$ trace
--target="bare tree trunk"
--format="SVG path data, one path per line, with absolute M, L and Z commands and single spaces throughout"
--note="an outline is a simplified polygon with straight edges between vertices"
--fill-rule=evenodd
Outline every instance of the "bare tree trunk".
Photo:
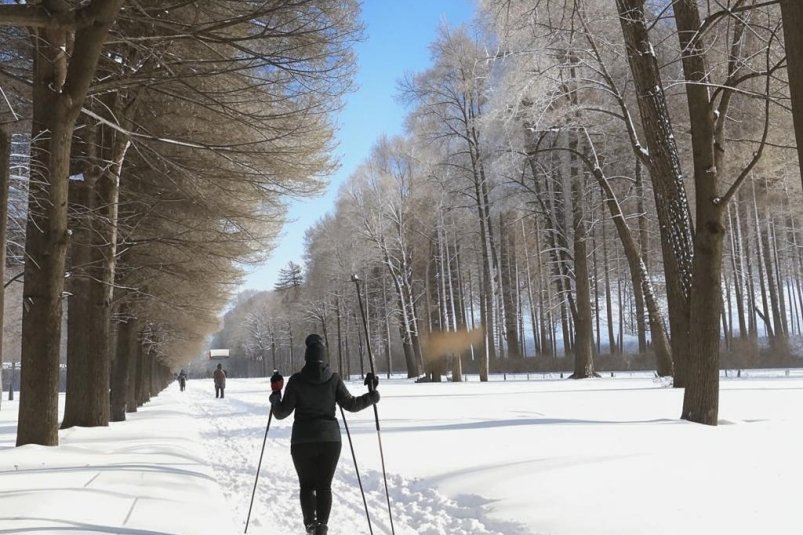
M 44 105 L 45 98 L 34 99 L 43 105 L 35 106 L 31 166 L 32 170 L 47 169 L 52 179 L 37 177 L 30 181 L 23 300 L 28 306 L 23 308 L 22 344 L 21 348 L 20 399 L 17 445 L 34 444 L 53 446 L 58 445 L 58 404 L 59 366 L 65 253 L 68 239 L 66 224 L 67 180 L 72 129 L 55 118 L 58 112 L 56 103 Z M 48 59 L 35 59 L 35 64 L 48 63 Z M 34 92 L 52 91 L 35 88 Z
M 644 188 L 643 164 L 637 157 L 635 167 L 635 181 L 636 193 L 638 230 L 640 254 L 648 273 L 650 269 L 649 254 L 649 241 L 648 222 L 646 210 L 646 200 Z
M 33 177 L 30 183 L 23 298 L 27 306 L 23 309 L 21 386 L 17 440 L 17 446 L 27 444 L 58 445 L 58 401 L 59 359 L 65 258 L 68 240 L 67 223 L 67 194 L 72 136 L 76 120 L 95 72 L 98 59 L 108 32 L 122 4 L 122 0 L 95 0 L 80 9 L 92 20 L 75 33 L 74 40 L 64 28 L 44 28 L 33 31 L 32 41 L 34 49 L 31 168 L 42 175 Z M 49 6 L 43 15 L 52 16 L 65 13 L 67 4 Z
M 482 197 L 482 208 L 485 220 L 488 239 L 488 252 L 491 263 L 489 267 L 489 279 L 488 284 L 491 292 L 488 304 L 490 308 L 489 315 L 492 327 L 489 336 L 490 343 L 489 352 L 489 361 L 498 358 L 495 342 L 497 334 L 501 342 L 503 336 L 501 332 L 501 308 L 496 306 L 501 296 L 498 283 L 500 271 L 494 237 L 492 218 L 490 212 L 489 187 L 482 162 L 479 155 L 479 148 L 478 133 L 474 129 L 477 164 L 479 168 L 480 184 L 480 190 Z
M 355 324 L 358 328 L 357 330 L 358 344 L 358 350 L 360 370 L 360 378 L 364 379 L 365 375 L 364 354 L 363 330 L 359 328 L 359 322 L 359 321 L 355 313 L 352 318 Z
M 444 304 L 441 292 L 441 283 L 437 280 L 432 279 L 440 279 L 440 268 L 438 260 L 439 255 L 429 254 L 430 261 L 427 264 L 424 279 L 425 291 L 424 289 L 425 303 L 425 307 L 427 316 L 426 335 L 431 335 L 433 331 L 433 327 L 431 310 L 432 306 L 431 301 L 431 294 L 433 287 L 436 291 L 436 303 L 438 314 L 438 328 L 442 333 L 444 330 L 445 315 Z M 431 381 L 441 382 L 441 369 L 440 362 L 443 356 L 437 355 L 427 354 L 425 362 L 424 370 Z M 432 267 L 433 262 L 438 272 L 437 278 Z M 432 240 L 430 240 L 430 253 L 432 250 Z
M 342 332 L 341 325 L 341 314 L 340 297 L 339 292 L 336 296 L 335 306 L 336 308 L 336 320 L 338 344 L 338 365 L 337 367 L 339 375 L 343 376 L 344 371 L 343 366 L 342 350 L 343 342 Z M 275 348 L 274 350 L 274 368 L 275 366 Z
M 661 376 L 669 376 L 673 374 L 673 361 L 669 341 L 665 331 L 664 324 L 647 269 L 640 255 L 634 239 L 609 182 L 603 174 L 601 169 L 596 168 L 593 173 L 606 196 L 606 201 L 625 253 L 634 287 L 640 287 L 646 305 L 652 336 L 653 346 L 656 357 L 657 372 Z M 610 309 L 610 290 L 607 289 L 607 302 Z M 612 336 L 612 326 L 609 326 L 609 336 Z M 606 255 L 606 274 L 607 272 L 607 253 Z M 620 318 L 622 313 L 620 305 Z
M 574 351 L 575 355 L 574 372 L 571 377 L 575 379 L 580 379 L 594 376 L 593 357 L 593 332 L 587 245 L 588 229 L 583 203 L 584 195 L 584 175 L 577 167 L 576 161 L 572 161 L 572 186 L 572 205 L 574 236 L 573 245 L 576 301 L 575 324 L 576 339 Z M 577 146 L 576 138 L 572 135 L 570 146 Z
M 290 369 L 294 369 L 296 357 L 295 345 L 295 341 L 293 338 L 293 323 L 288 321 L 287 324 L 287 334 L 290 340 Z M 324 304 L 323 314 L 321 318 L 321 329 L 323 332 L 323 340 L 326 347 L 326 363 L 333 357 L 329 353 L 329 334 L 326 329 L 326 305 Z
M 727 210 L 728 212 L 728 222 L 730 230 L 731 250 L 731 261 L 734 278 L 734 286 L 735 298 L 737 309 L 737 317 L 739 325 L 739 338 L 745 341 L 748 337 L 748 328 L 745 319 L 745 309 L 743 285 L 743 272 L 742 245 L 738 220 L 734 218 L 733 212 L 729 205 Z M 738 204 L 735 211 L 738 215 Z
M 635 317 L 639 348 L 639 353 L 644 354 L 647 349 L 647 341 L 645 317 L 645 304 L 643 290 L 639 275 L 634 276 L 631 271 L 631 281 L 633 289 L 633 314 Z
M 574 304 L 571 292 L 569 259 L 568 255 L 569 245 L 567 233 L 569 228 L 566 224 L 566 211 L 564 205 L 565 198 L 563 183 L 564 177 L 560 170 L 561 162 L 557 151 L 552 153 L 551 170 L 545 174 L 545 189 L 544 196 L 546 200 L 542 207 L 545 213 L 548 246 L 552 262 L 553 277 L 556 288 L 556 296 L 560 310 L 560 319 L 563 341 L 563 354 L 567 357 L 573 350 L 573 333 L 570 314 L 574 313 Z M 534 166 L 534 162 L 530 161 L 534 180 L 534 186 L 538 196 L 542 197 L 538 181 L 538 175 Z M 553 148 L 557 141 L 557 136 L 553 136 Z
M 708 78 L 703 39 L 696 36 L 701 24 L 698 7 L 687 0 L 681 0 L 673 5 L 682 55 L 684 77 L 687 82 L 686 91 L 692 136 L 696 206 L 696 232 L 694 237 L 693 282 L 690 296 L 688 369 L 682 414 L 683 419 L 710 425 L 717 425 L 719 394 L 719 350 L 720 338 L 719 319 L 722 297 L 721 284 L 722 255 L 724 238 L 723 207 L 714 199 L 719 199 L 719 170 L 723 168 L 714 151 L 725 149 L 715 139 L 714 111 L 709 100 L 709 91 L 705 84 Z
M 513 272 L 514 277 L 516 281 L 516 314 L 519 319 L 518 323 L 517 323 L 519 331 L 519 347 L 521 347 L 521 354 L 522 358 L 527 358 L 527 339 L 524 330 L 524 305 L 523 298 L 521 294 L 521 271 L 519 267 L 519 258 L 516 254 L 516 261 Z
M 400 331 L 408 374 L 408 378 L 417 377 L 421 372 L 415 352 L 413 342 L 413 331 L 414 327 L 411 326 L 411 316 L 409 311 L 403 282 L 398 274 L 391 270 L 391 275 L 399 302 L 401 319 L 399 327 Z
M 554 328 L 554 324 L 552 320 L 552 298 L 549 287 L 544 278 L 544 265 L 541 258 L 541 232 L 538 217 L 534 217 L 536 248 L 536 264 L 538 267 L 539 303 L 540 329 L 542 344 L 542 355 L 556 356 L 553 332 Z
M 486 227 L 487 223 L 481 203 L 481 195 L 479 185 L 475 180 L 475 194 L 478 200 L 478 212 L 480 227 L 481 253 L 482 257 L 481 262 L 482 269 L 481 273 L 480 298 L 481 305 L 480 316 L 481 327 L 485 332 L 484 357 L 480 371 L 480 381 L 488 381 L 488 361 L 495 359 L 494 337 L 493 288 L 491 273 L 491 261 Z
M 432 253 L 432 242 L 430 239 L 430 253 L 428 256 L 429 260 L 426 264 L 424 276 L 424 302 L 426 329 L 427 336 L 433 332 L 432 295 L 433 286 L 437 290 L 438 294 L 436 301 L 439 319 L 438 320 L 439 326 L 442 330 L 442 315 L 439 284 L 433 284 L 433 279 L 435 276 L 431 268 L 432 263 L 437 261 Z
M 778 305 L 781 331 L 786 339 L 789 337 L 789 326 L 785 294 L 785 285 L 781 260 L 779 251 L 777 233 L 777 226 L 775 218 L 770 214 L 768 209 L 766 216 L 768 228 L 768 238 L 771 246 L 774 269 L 773 275 L 775 279 L 778 292 Z
M 507 345 L 509 358 L 520 359 L 522 355 L 518 337 L 518 317 L 515 306 L 513 282 L 515 279 L 512 275 L 512 266 L 515 262 L 515 233 L 509 231 L 504 215 L 499 214 L 500 234 L 499 238 L 501 247 L 500 258 L 500 264 L 501 280 L 500 289 L 503 300 L 505 327 L 504 333 Z
M 747 313 L 747 320 L 750 340 L 754 345 L 758 337 L 757 317 L 757 309 L 755 299 L 755 289 L 753 267 L 751 256 L 749 223 L 750 219 L 750 210 L 746 202 L 743 202 L 744 191 L 740 191 L 738 195 L 739 201 L 735 208 L 737 224 L 739 227 L 739 236 L 742 237 L 741 247 L 745 261 L 745 282 L 748 308 Z M 740 206 L 744 206 L 745 214 L 744 220 L 740 215 L 741 210 Z
M 609 345 L 609 351 L 612 356 L 618 353 L 617 343 L 614 333 L 614 326 L 611 287 L 610 280 L 610 267 L 607 246 L 607 240 L 603 238 L 602 246 L 603 254 L 603 260 L 604 282 L 606 309 L 607 325 Z M 603 236 L 605 233 L 605 218 L 603 214 L 602 222 Z M 618 313 L 622 314 L 621 309 Z
M 799 0 L 780 0 L 783 21 L 785 44 L 787 54 L 788 74 L 792 108 L 800 167 L 803 168 L 803 30 L 803 3 Z
M 479 372 L 479 377 L 481 382 L 486 382 L 489 378 L 489 362 L 491 358 L 493 343 L 493 332 L 486 327 L 492 323 L 491 312 L 492 307 L 489 302 L 493 298 L 489 293 L 490 287 L 485 280 L 491 275 L 487 267 L 487 262 L 486 258 L 482 258 L 479 265 L 483 268 L 478 270 L 479 282 L 478 280 L 480 308 L 480 322 L 483 333 L 483 346 L 481 350 L 481 358 Z
M 798 232 L 795 226 L 795 218 L 790 216 L 790 241 L 793 247 L 792 251 L 793 260 L 794 264 L 793 271 L 795 283 L 795 290 L 797 306 L 799 313 L 798 318 L 799 322 L 803 322 L 803 286 L 801 283 L 801 277 L 803 277 L 803 262 L 801 259 L 801 253 L 798 244 Z M 798 333 L 803 332 L 803 323 L 798 323 Z
M 760 237 L 763 256 L 764 267 L 766 274 L 767 289 L 769 294 L 773 328 L 774 335 L 771 340 L 771 344 L 775 350 L 786 351 L 785 334 L 783 326 L 780 305 L 779 290 L 777 283 L 775 267 L 773 257 L 774 256 L 771 237 L 771 222 L 768 215 L 758 222 L 757 232 Z
M 557 295 L 560 300 L 561 312 L 561 324 L 563 337 L 564 353 L 567 356 L 574 351 L 574 332 L 572 322 L 576 311 L 571 288 L 571 273 L 570 260 L 568 253 L 570 247 L 568 234 L 570 227 L 567 223 L 567 211 L 564 203 L 571 202 L 565 197 L 564 176 L 560 168 L 562 164 L 557 152 L 553 153 L 552 172 L 547 183 L 547 189 L 552 191 L 548 198 L 552 241 L 550 245 L 553 252 L 554 262 L 555 279 L 558 286 Z
M 794 291 L 796 279 L 794 263 L 791 253 L 788 248 L 792 246 L 791 233 L 790 233 L 791 223 L 791 217 L 787 216 L 787 221 L 790 225 L 786 227 L 787 251 L 784 266 L 784 287 L 786 288 L 787 300 L 789 308 L 789 333 L 791 336 L 800 335 L 800 312 Z
M 390 379 L 391 377 L 393 367 L 392 363 L 391 340 L 390 320 L 391 314 L 389 307 L 389 301 L 387 295 L 385 275 L 382 278 L 382 292 L 384 307 L 383 309 L 385 322 L 385 346 L 384 348 L 386 356 L 387 368 L 387 378 Z M 340 336 L 340 319 L 338 313 L 338 339 Z
M 457 325 L 464 328 L 468 328 L 468 315 L 466 309 L 465 286 L 463 277 L 462 262 L 462 257 L 460 249 L 460 245 L 455 234 L 454 239 L 454 259 L 451 263 L 451 284 L 456 294 L 455 315 Z M 470 327 L 473 329 L 473 325 Z
M 137 357 L 136 353 L 138 333 L 138 325 L 135 318 L 127 318 L 117 324 L 117 350 L 113 365 L 113 377 L 111 393 L 111 410 L 110 417 L 111 421 L 124 421 L 129 399 L 129 383 L 134 379 L 130 375 L 131 361 Z M 126 308 L 121 306 L 120 315 L 127 316 Z
M 136 360 L 136 387 L 135 391 L 136 399 L 136 406 L 139 407 L 143 405 L 147 399 L 147 389 L 146 380 L 147 376 L 146 369 L 148 361 L 148 355 L 149 351 L 148 346 L 144 339 L 144 332 L 142 332 L 139 341 L 138 357 Z
M 349 344 L 349 337 L 350 333 L 349 326 L 349 315 L 345 313 L 345 331 L 346 333 L 344 341 L 344 346 L 346 357 L 345 365 L 345 369 L 346 377 L 350 380 L 351 374 L 351 354 Z
M 766 264 L 764 260 L 766 253 L 761 236 L 761 230 L 758 212 L 758 204 L 755 189 L 755 184 L 751 182 L 753 198 L 753 210 L 752 219 L 756 250 L 758 275 L 762 304 L 762 310 L 759 314 L 764 323 L 767 337 L 770 341 L 774 341 L 776 336 L 771 316 L 772 311 L 768 299 L 767 285 L 765 281 L 765 268 Z
M 474 330 L 473 301 L 471 286 L 470 267 L 468 286 L 470 296 L 468 300 L 471 304 L 471 312 L 466 310 L 465 282 L 463 274 L 463 258 L 461 252 L 460 247 L 455 234 L 455 253 L 453 265 L 454 272 L 452 278 L 456 281 L 458 300 L 458 308 L 457 320 L 459 328 Z M 464 355 L 473 362 L 475 349 L 473 341 L 463 355 L 458 356 L 458 364 L 460 367 L 460 380 L 463 381 L 462 360 Z
M 272 361 L 272 367 L 274 370 L 278 370 L 277 352 L 276 335 L 275 326 L 271 326 L 270 331 L 270 345 Z
M 5 277 L 7 234 L 8 208 L 9 199 L 10 181 L 11 136 L 4 126 L 0 126 L 0 407 L 2 403 L 2 380 L 4 317 L 5 295 Z
M 687 82 L 686 93 L 690 120 L 694 167 L 696 219 L 696 232 L 694 238 L 693 283 L 690 295 L 689 350 L 690 363 L 681 418 L 709 425 L 717 425 L 719 394 L 719 348 L 720 340 L 719 319 L 722 297 L 721 284 L 722 258 L 725 228 L 723 222 L 724 203 L 729 201 L 720 197 L 719 184 L 725 165 L 723 158 L 725 147 L 724 128 L 729 97 L 724 95 L 716 108 L 712 105 L 709 87 L 709 71 L 706 63 L 707 47 L 704 36 L 700 32 L 701 22 L 698 4 L 690 0 L 681 0 L 672 4 L 681 50 L 684 77 Z M 733 44 L 739 43 L 744 28 L 742 20 L 733 26 Z M 761 154 L 761 147 L 755 154 L 751 164 L 740 174 L 739 181 L 743 179 Z M 729 57 L 729 72 L 739 64 L 739 58 L 732 51 Z M 740 186 L 738 180 L 732 187 Z
M 120 174 L 129 145 L 129 137 L 101 125 L 88 125 L 85 152 L 88 165 L 84 172 L 84 180 L 71 182 L 70 189 L 79 195 L 69 203 L 78 214 L 72 244 L 73 283 L 78 282 L 84 289 L 69 296 L 70 310 L 78 309 L 78 317 L 71 313 L 68 318 L 68 349 L 67 388 L 62 429 L 76 425 L 86 427 L 108 425 L 111 358 L 112 304 L 117 252 L 117 222 Z M 130 128 L 131 120 L 125 118 L 134 112 L 131 106 L 126 113 L 117 104 L 122 97 L 118 95 L 116 101 L 108 103 L 108 107 L 116 109 L 116 116 L 125 120 L 124 126 Z M 71 343 L 72 337 L 78 337 L 77 343 Z
M 128 370 L 128 385 L 126 393 L 126 412 L 129 413 L 137 412 L 139 398 L 138 397 L 139 371 L 141 366 L 142 356 L 142 344 L 140 340 L 143 331 L 138 327 L 128 340 L 129 346 L 127 350 L 130 356 Z
M 90 353 L 94 351 L 94 341 L 98 336 L 102 344 L 106 341 L 105 334 L 94 329 L 96 326 L 90 293 L 92 289 L 90 284 L 91 276 L 89 272 L 92 262 L 92 230 L 89 220 L 92 216 L 94 206 L 89 204 L 92 198 L 90 180 L 97 179 L 88 177 L 81 181 L 71 181 L 69 187 L 70 204 L 73 208 L 71 219 L 71 234 L 70 268 L 67 327 L 67 362 L 65 408 L 62 429 L 77 425 L 93 426 L 91 415 L 85 424 L 76 414 L 89 404 L 87 385 L 97 377 L 98 370 L 93 370 Z M 94 144 L 94 140 L 90 139 L 87 144 Z M 105 346 L 100 351 L 107 350 Z
M 158 394 L 158 390 L 156 384 L 156 369 L 157 371 L 156 350 L 152 347 L 148 354 L 148 361 L 146 369 L 146 388 L 148 393 L 146 401 L 149 401 L 152 397 L 156 397 Z
M 789 335 L 794 336 L 800 334 L 798 329 L 799 319 L 799 310 L 794 295 L 793 286 L 794 288 L 794 276 L 792 273 L 792 266 L 791 259 L 787 258 L 784 264 L 784 281 L 783 285 L 786 291 L 786 298 L 789 305 Z
M 635 84 L 642 123 L 649 153 L 641 152 L 637 154 L 648 168 L 652 180 L 661 237 L 669 314 L 672 354 L 675 366 L 675 387 L 685 386 L 690 311 L 689 299 L 692 277 L 693 242 L 691 218 L 682 175 L 679 154 L 666 101 L 658 63 L 650 39 L 645 17 L 643 0 L 616 0 L 628 55 L 628 59 Z
M 599 265 L 597 256 L 598 242 L 597 228 L 595 224 L 592 234 L 593 240 L 592 246 L 593 282 L 594 315 L 595 327 L 595 357 L 599 356 L 601 352 L 601 313 L 599 289 Z M 592 205 L 596 206 L 596 202 L 592 200 Z M 604 209 L 603 214 L 604 217 Z
M 539 340 L 539 332 L 538 321 L 534 299 L 532 285 L 532 278 L 530 257 L 527 237 L 524 222 L 524 217 L 520 221 L 522 237 L 522 241 L 524 249 L 525 270 L 527 297 L 528 304 L 530 311 L 530 317 L 534 346 L 534 355 L 539 355 L 541 352 L 541 340 Z
M 457 243 L 452 246 L 455 252 L 453 257 L 447 245 L 447 270 L 449 297 L 451 311 L 451 315 L 453 319 L 453 330 L 465 330 L 466 326 L 464 311 L 462 308 L 462 285 L 460 284 Z M 463 357 L 462 352 L 457 352 L 451 356 L 452 382 L 463 382 L 463 377 L 462 361 Z M 457 285 L 457 291 L 454 290 Z
M 731 300 L 730 283 L 726 268 L 723 269 L 723 277 L 724 281 L 723 290 L 726 298 L 721 311 L 722 323 L 722 327 L 725 338 L 726 349 L 730 350 L 732 346 L 732 341 L 733 335 L 731 327 L 732 325 L 732 313 Z
M 618 338 L 617 343 L 620 348 L 624 348 L 624 326 L 625 322 L 624 320 L 625 316 L 624 311 L 624 295 L 622 279 L 620 275 L 621 271 L 620 266 L 620 258 L 618 255 L 616 258 L 617 282 L 617 292 L 618 308 L 620 312 L 618 316 Z

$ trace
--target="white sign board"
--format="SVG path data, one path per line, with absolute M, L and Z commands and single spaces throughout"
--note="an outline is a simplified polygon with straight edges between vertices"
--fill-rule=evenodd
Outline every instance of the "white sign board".
M 230 357 L 229 353 L 229 349 L 210 349 L 209 354 L 209 359 L 224 359 Z

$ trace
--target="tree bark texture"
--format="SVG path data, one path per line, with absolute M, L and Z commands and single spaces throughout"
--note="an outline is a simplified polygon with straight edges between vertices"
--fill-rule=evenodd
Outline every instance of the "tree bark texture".
M 5 290 L 5 276 L 8 210 L 10 183 L 11 141 L 10 131 L 0 125 L 0 407 L 2 403 L 2 365 L 4 322 Z
M 656 361 L 656 365 L 659 376 L 671 376 L 673 372 L 673 363 L 670 345 L 664 328 L 664 324 L 648 272 L 631 231 L 626 221 L 610 184 L 603 174 L 601 169 L 595 168 L 594 175 L 604 191 L 606 203 L 610 212 L 625 253 L 634 288 L 640 287 L 647 309 Z
M 129 384 L 133 378 L 130 374 L 132 360 L 137 357 L 136 353 L 138 336 L 138 327 L 135 318 L 128 318 L 127 321 L 122 321 L 117 324 L 116 354 L 113 363 L 113 372 L 111 388 L 111 400 L 110 421 L 124 421 L 129 399 Z
M 83 139 L 86 143 L 85 156 L 88 163 L 84 173 L 84 180 L 72 182 L 70 204 L 76 214 L 71 249 L 72 283 L 81 289 L 72 292 L 69 299 L 67 388 L 62 428 L 78 425 L 83 427 L 104 426 L 109 423 L 109 384 L 111 361 L 111 318 L 117 244 L 117 220 L 120 172 L 129 144 L 128 137 L 98 125 L 85 127 L 91 133 Z M 112 140 L 105 146 L 100 139 Z
M 22 363 L 17 445 L 31 444 L 58 445 L 58 395 L 59 361 L 65 259 L 68 239 L 67 222 L 68 183 L 72 137 L 75 123 L 93 77 L 106 35 L 122 4 L 122 0 L 95 0 L 82 8 L 94 21 L 75 33 L 73 47 L 68 51 L 68 43 L 73 43 L 66 30 L 49 28 L 33 31 L 33 106 L 31 160 L 32 175 L 29 192 L 29 211 L 26 233 L 26 257 L 23 294 Z
M 788 74 L 792 109 L 799 160 L 799 165 L 803 168 L 803 3 L 799 0 L 781 0 L 785 44 L 787 56 Z M 803 173 L 800 177 L 803 181 Z
M 572 378 L 577 379 L 588 378 L 594 376 L 593 358 L 593 331 L 587 244 L 588 234 L 588 226 L 583 205 L 584 191 L 584 174 L 577 169 L 572 169 L 572 204 L 574 235 L 573 245 L 576 304 L 575 320 L 574 371 Z
M 664 264 L 672 350 L 675 366 L 675 386 L 684 386 L 686 379 L 685 374 L 686 356 L 688 351 L 689 307 L 692 274 L 693 246 L 691 218 L 681 168 L 678 148 L 676 144 L 665 96 L 658 63 L 650 40 L 645 17 L 643 0 L 616 0 L 631 70 L 633 76 L 648 152 L 642 152 L 641 157 L 649 172 L 652 183 L 659 223 Z
M 721 157 L 723 149 L 716 141 L 714 112 L 709 95 L 705 44 L 698 34 L 701 22 L 697 5 L 693 0 L 677 0 L 673 5 L 682 55 L 682 62 L 691 127 L 696 207 L 692 287 L 690 298 L 688 356 L 682 417 L 687 420 L 716 426 L 718 418 L 720 329 L 719 322 L 722 304 L 721 270 L 724 236 L 723 212 L 718 190 L 723 163 Z
M 511 231 L 504 216 L 500 213 L 500 255 L 501 289 L 503 300 L 505 327 L 505 337 L 507 344 L 507 354 L 508 358 L 520 359 L 522 355 L 518 340 L 518 314 L 516 309 L 513 283 L 516 279 L 512 271 L 515 263 L 515 232 Z
M 141 331 L 137 331 L 136 334 L 132 334 L 128 340 L 129 346 L 127 350 L 129 354 L 128 371 L 128 383 L 126 391 L 126 413 L 130 413 L 137 412 L 138 406 L 138 396 L 137 392 L 138 378 L 138 373 L 142 358 L 142 345 L 140 342 Z

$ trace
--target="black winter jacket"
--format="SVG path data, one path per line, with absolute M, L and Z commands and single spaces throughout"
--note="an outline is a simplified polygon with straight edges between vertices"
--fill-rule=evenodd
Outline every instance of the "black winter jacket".
M 284 419 L 295 410 L 295 416 L 291 439 L 291 444 L 318 442 L 340 442 L 341 438 L 339 425 L 335 415 L 335 402 L 349 412 L 356 412 L 364 409 L 372 404 L 371 393 L 354 397 L 349 392 L 340 376 L 332 372 L 328 366 L 315 363 L 307 363 L 300 372 L 292 375 L 286 386 L 283 398 L 279 401 L 272 404 L 273 415 L 278 419 Z

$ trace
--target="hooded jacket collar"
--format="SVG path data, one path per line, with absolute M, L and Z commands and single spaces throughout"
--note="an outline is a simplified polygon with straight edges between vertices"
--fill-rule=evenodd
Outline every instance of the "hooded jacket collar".
M 309 362 L 301 369 L 300 376 L 305 382 L 313 384 L 321 384 L 330 380 L 333 375 L 331 368 L 326 363 L 320 362 Z

